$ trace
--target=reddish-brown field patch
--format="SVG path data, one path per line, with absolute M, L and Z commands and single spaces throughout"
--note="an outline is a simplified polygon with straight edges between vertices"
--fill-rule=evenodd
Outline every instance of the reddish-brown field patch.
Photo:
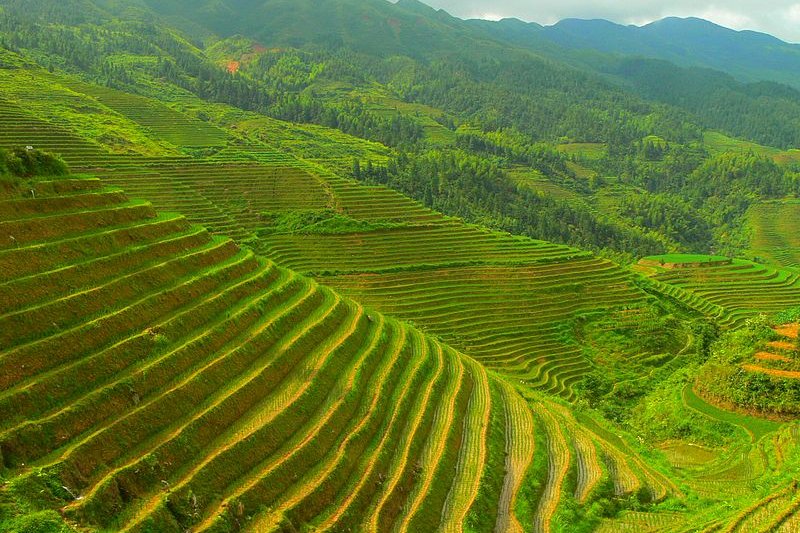
M 773 341 L 768 343 L 768 346 L 777 350 L 788 351 L 792 351 L 796 349 L 796 345 L 794 343 L 786 341 Z
M 774 328 L 776 332 L 781 335 L 793 339 L 797 339 L 800 329 L 800 323 L 793 324 L 788 324 Z
M 791 358 L 785 356 L 767 352 L 758 352 L 755 357 L 757 360 L 774 361 L 788 362 L 792 362 Z
M 746 364 L 742 366 L 746 370 L 753 372 L 757 372 L 767 374 L 775 377 L 779 377 L 791 379 L 800 379 L 800 371 L 792 371 L 773 369 L 751 364 Z

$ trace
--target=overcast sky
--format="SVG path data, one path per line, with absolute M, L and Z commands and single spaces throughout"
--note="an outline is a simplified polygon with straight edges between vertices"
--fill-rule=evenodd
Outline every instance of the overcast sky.
M 800 0 L 673 0 L 669 1 L 659 0 L 422 0 L 431 6 L 444 9 L 453 15 L 463 18 L 478 18 L 497 19 L 507 17 L 514 17 L 547 25 L 552 24 L 564 18 L 602 18 L 621 23 L 641 25 L 668 16 L 694 16 L 704 18 L 733 29 L 749 29 L 770 33 L 789 42 L 800 43 Z

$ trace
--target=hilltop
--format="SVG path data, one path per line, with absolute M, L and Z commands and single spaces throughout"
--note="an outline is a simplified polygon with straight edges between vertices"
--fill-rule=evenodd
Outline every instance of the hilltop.
M 639 56 L 666 60 L 681 66 L 708 68 L 728 73 L 743 81 L 754 82 L 767 80 L 787 84 L 800 89 L 800 45 L 785 42 L 770 35 L 753 31 L 735 31 L 702 19 L 670 17 L 641 26 L 624 26 L 606 21 L 568 19 L 542 29 L 542 34 L 548 39 L 564 47 L 574 49 L 589 49 L 632 56 Z

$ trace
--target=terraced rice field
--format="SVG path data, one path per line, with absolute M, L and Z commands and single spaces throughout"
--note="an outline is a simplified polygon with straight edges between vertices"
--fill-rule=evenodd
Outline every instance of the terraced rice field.
M 30 68 L 20 69 L 3 69 L 0 73 L 0 100 L 13 105 L 49 124 L 56 125 L 94 143 L 100 144 L 115 154 L 135 153 L 150 156 L 179 156 L 181 152 L 178 147 L 158 137 L 144 126 L 110 108 L 93 98 L 71 89 L 68 85 L 74 82 L 72 77 L 52 75 L 45 70 Z M 0 108 L 0 118 L 4 114 Z
M 159 166 L 171 168 L 192 164 L 195 160 L 183 154 L 162 152 L 163 155 L 145 156 L 133 150 L 133 145 L 127 152 L 113 153 L 105 146 L 87 139 L 74 131 L 36 116 L 13 102 L 0 98 L 0 148 L 11 148 L 23 146 L 29 146 L 58 155 L 68 164 L 73 171 L 101 176 L 141 172 L 152 175 Z M 190 192 L 180 188 L 172 193 L 177 197 Z M 156 167 L 155 171 L 148 169 L 151 165 Z
M 730 152 L 743 154 L 752 153 L 773 159 L 778 165 L 789 165 L 800 161 L 800 150 L 794 149 L 783 151 L 779 149 L 762 145 L 749 141 L 729 137 L 721 133 L 717 132 L 705 131 L 703 137 L 703 141 L 706 148 L 712 155 L 718 155 Z
M 570 143 L 566 144 L 561 144 L 557 146 L 557 149 L 562 152 L 569 155 L 590 160 L 602 158 L 607 152 L 607 148 L 605 144 L 599 143 Z
M 800 305 L 800 271 L 778 269 L 744 260 L 735 260 L 728 264 L 713 264 L 709 266 L 691 266 L 660 271 L 652 277 L 660 284 L 656 286 L 662 292 L 692 307 L 720 320 L 725 325 L 735 325 L 747 318 L 760 313 L 775 313 Z
M 436 120 L 446 116 L 441 110 L 421 104 L 404 101 L 388 95 L 377 93 L 362 92 L 359 96 L 372 112 L 379 116 L 390 118 L 401 112 L 408 117 L 412 117 L 417 124 L 422 127 L 426 138 L 433 143 L 442 144 L 453 144 L 456 139 L 455 133 Z
M 534 387 L 570 397 L 571 387 L 591 367 L 579 344 L 567 340 L 575 316 L 588 310 L 644 304 L 644 295 L 631 284 L 629 275 L 605 261 L 589 257 L 581 259 L 526 266 L 470 266 L 381 274 L 359 274 L 325 277 L 323 282 L 367 304 L 420 325 L 489 367 Z
M 119 169 L 97 173 L 107 182 L 124 188 L 137 196 L 149 199 L 160 210 L 178 212 L 185 215 L 193 222 L 204 225 L 217 234 L 230 236 L 240 242 L 253 239 L 257 230 L 265 224 L 264 219 L 267 214 L 292 210 L 318 210 L 327 208 L 331 203 L 329 191 L 320 179 L 297 167 L 275 166 L 253 163 L 229 162 L 220 160 L 186 163 L 170 161 L 152 162 L 147 166 L 134 169 Z
M 671 489 L 631 457 L 581 427 L 566 408 L 543 400 L 532 410 L 513 387 L 489 374 L 475 361 L 405 325 L 364 308 L 326 288 L 237 247 L 231 240 L 214 236 L 177 215 L 158 216 L 149 204 L 129 201 L 120 191 L 105 189 L 101 180 L 67 180 L 36 183 L 35 189 L 0 198 L 0 457 L 15 490 L 35 490 L 44 478 L 59 487 L 51 503 L 76 524 L 125 531 L 226 531 L 243 526 L 263 532 L 304 524 L 338 530 L 460 531 L 468 517 L 479 509 L 505 530 L 520 530 L 515 506 L 537 452 L 553 462 L 547 489 L 534 504 L 540 511 L 532 528 L 546 532 L 563 497 L 561 489 L 567 471 L 577 470 L 576 496 L 584 500 L 604 476 L 612 476 L 622 495 L 645 485 L 660 499 Z M 535 432 L 542 431 L 549 446 L 536 449 Z
M 710 404 L 694 393 L 691 386 L 687 385 L 682 394 L 683 405 L 689 410 L 698 413 L 712 421 L 730 426 L 736 430 L 736 442 L 725 449 L 716 450 L 676 448 L 671 455 L 681 464 L 680 468 L 686 473 L 686 484 L 702 497 L 738 499 L 747 503 L 734 507 L 742 510 L 752 503 L 751 495 L 765 486 L 764 479 L 776 473 L 782 475 L 787 458 L 794 455 L 800 442 L 797 423 L 780 423 L 752 416 L 727 411 Z M 709 515 L 700 512 L 699 518 L 710 523 L 717 523 L 721 517 L 730 513 L 725 509 Z
M 509 175 L 514 182 L 520 187 L 526 188 L 543 195 L 566 201 L 577 208 L 591 210 L 594 208 L 577 193 L 551 181 L 538 170 L 525 167 L 514 167 L 508 171 Z
M 430 482 L 418 486 L 418 514 L 460 522 L 475 498 L 485 456 L 486 418 L 492 408 L 503 416 L 503 405 L 490 405 L 488 388 L 498 386 L 475 363 L 399 324 L 374 314 L 326 289 L 237 248 L 230 240 L 213 237 L 179 217 L 157 217 L 147 204 L 130 203 L 120 193 L 103 190 L 97 181 L 58 184 L 64 193 L 48 197 L 44 183 L 37 198 L 0 201 L 2 235 L 26 226 L 41 230 L 0 244 L 3 293 L 15 296 L 3 301 L 0 412 L 0 443 L 4 465 L 18 472 L 18 484 L 35 483 L 30 466 L 58 477 L 75 497 L 63 511 L 77 521 L 127 530 L 171 530 L 196 525 L 202 530 L 255 513 L 269 502 L 274 513 L 255 519 L 311 521 L 339 496 L 350 499 L 338 522 L 358 521 L 377 495 L 366 482 L 356 494 L 342 489 L 360 481 L 367 470 L 375 480 L 411 463 L 415 454 L 428 450 L 432 459 L 444 452 L 437 440 L 458 434 L 451 452 L 466 458 L 446 470 L 439 459 L 424 463 L 421 472 L 430 474 Z M 407 461 L 391 461 L 395 451 L 385 445 L 409 429 Z M 379 510 L 403 506 L 403 491 L 376 503 Z M 363 455 L 381 438 L 386 454 Z M 429 508 L 434 496 L 450 494 L 438 508 Z M 381 528 L 397 517 L 386 513 Z M 49 285 L 48 292 L 24 289 Z M 307 472 L 301 481 L 291 473 Z
M 755 353 L 753 361 L 741 365 L 744 370 L 783 379 L 800 379 L 800 352 L 798 342 L 798 324 L 793 323 L 774 328 L 778 340 L 768 342 L 761 351 Z
M 756 499 L 753 503 L 743 509 L 732 512 L 728 509 L 715 509 L 715 513 L 701 513 L 691 528 L 685 524 L 681 526 L 674 525 L 664 531 L 687 531 L 691 529 L 711 533 L 739 533 L 750 532 L 791 533 L 797 530 L 800 523 L 800 494 L 796 480 L 789 483 L 783 483 L 771 493 Z
M 0 120 L 3 126 L 0 130 L 0 146 L 7 148 L 30 145 L 43 150 L 58 154 L 68 163 L 77 163 L 93 167 L 99 160 L 108 160 L 114 157 L 99 144 L 87 140 L 64 128 L 58 126 L 36 117 L 21 107 L 9 101 L 0 98 Z
M 181 213 L 192 222 L 202 224 L 216 234 L 230 236 L 239 241 L 253 241 L 266 213 L 297 209 L 317 210 L 331 207 L 356 220 L 407 224 L 386 230 L 334 235 L 269 235 L 257 242 L 258 251 L 280 264 L 305 273 L 355 273 L 402 269 L 416 271 L 416 280 L 446 279 L 454 273 L 447 270 L 435 271 L 430 268 L 489 264 L 491 268 L 461 270 L 462 281 L 472 288 L 457 294 L 470 304 L 460 313 L 451 308 L 441 289 L 428 282 L 429 294 L 407 294 L 410 303 L 424 296 L 425 302 L 415 316 L 399 315 L 414 320 L 491 365 L 549 391 L 571 396 L 570 386 L 589 368 L 577 345 L 559 342 L 565 323 L 581 312 L 641 302 L 644 294 L 633 289 L 625 275 L 607 263 L 587 261 L 589 255 L 569 248 L 491 232 L 445 218 L 384 187 L 364 187 L 356 182 L 328 175 L 321 178 L 302 168 L 301 164 L 264 150 L 260 155 L 249 146 L 229 147 L 207 162 L 186 163 L 179 159 L 133 158 L 108 155 L 98 146 L 83 146 L 75 154 L 63 154 L 78 170 L 95 171 L 107 181 L 151 201 L 159 210 Z M 47 123 L 30 124 L 11 114 L 8 120 L 22 124 L 8 142 L 9 146 L 31 129 L 44 131 L 45 138 L 36 138 L 36 144 L 59 152 L 58 141 L 64 132 Z M 379 307 L 382 300 L 406 295 L 391 286 L 391 277 L 385 285 L 369 287 L 378 293 L 373 298 L 363 291 L 350 293 Z M 519 312 L 501 329 L 494 328 L 510 303 L 522 302 Z M 542 271 L 542 284 L 530 279 L 540 275 L 532 270 L 508 265 L 553 264 L 553 272 Z M 477 296 L 489 293 L 497 305 L 489 314 L 481 313 Z M 545 278 L 573 272 L 571 280 L 560 287 Z M 499 287 L 489 286 L 504 276 L 510 279 Z M 599 298 L 591 294 L 593 283 L 597 284 Z M 464 336 L 470 322 L 478 327 Z M 244 153 L 258 160 L 245 163 Z M 452 313 L 452 318 L 442 315 L 441 309 Z M 475 321 L 476 311 L 484 316 Z M 405 286 L 416 283 L 406 279 Z
M 45 494 L 46 504 L 86 530 L 157 531 L 483 531 L 568 531 L 576 505 L 593 505 L 595 496 L 657 502 L 682 491 L 638 456 L 624 439 L 539 391 L 574 400 L 574 386 L 593 366 L 580 328 L 602 327 L 596 316 L 609 316 L 619 329 L 640 325 L 652 303 L 640 280 L 611 263 L 575 249 L 489 231 L 437 213 L 387 188 L 360 184 L 247 137 L 241 130 L 227 132 L 151 100 L 58 77 L 56 96 L 37 95 L 33 78 L 0 96 L 0 146 L 30 145 L 61 154 L 73 169 L 102 178 L 44 181 L 0 199 L 0 463 L 6 483 L 0 487 L 0 507 L 11 493 Z M 656 290 L 730 326 L 753 314 L 800 303 L 800 281 L 794 272 L 792 211 L 758 213 L 757 245 L 777 250 L 784 271 L 742 261 L 695 268 L 651 269 Z M 756 441 L 692 465 L 680 483 L 702 498 L 748 498 L 770 471 L 795 452 L 798 428 L 733 420 Z M 696 525 L 709 531 L 794 530 L 800 527 L 796 486 L 791 485 L 731 517 L 728 510 L 696 519 Z M 327 234 L 262 231 L 275 214 L 334 212 L 366 229 Z M 625 512 L 601 525 L 601 531 L 685 531 L 687 516 L 668 512 Z M 137 138 L 89 136 L 72 120 L 33 116 L 27 103 L 89 112 Z M 785 347 L 774 344 L 755 359 L 767 372 L 800 372 Z M 645 352 L 620 350 L 620 359 L 632 367 L 659 367 L 671 354 Z M 723 422 L 737 416 L 718 412 L 690 397 L 685 405 Z M 575 153 L 603 146 L 575 146 Z M 335 164 L 346 169 L 349 155 Z
M 64 487 L 56 506 L 74 523 L 126 531 L 225 531 L 243 524 L 261 532 L 307 523 L 326 530 L 460 531 L 464 523 L 483 520 L 507 531 L 550 531 L 565 500 L 585 501 L 608 480 L 620 497 L 644 489 L 655 500 L 677 490 L 633 455 L 578 424 L 570 411 L 531 392 L 534 387 L 572 398 L 572 386 L 591 366 L 570 334 L 575 318 L 586 312 L 643 306 L 647 297 L 620 268 L 574 249 L 488 231 L 437 214 L 391 190 L 335 177 L 264 147 L 233 142 L 207 160 L 110 154 L 105 149 L 5 102 L 0 116 L 17 128 L 0 136 L 1 146 L 34 145 L 62 154 L 75 169 L 100 175 L 103 179 L 40 183 L 29 197 L 0 201 L 0 345 L 0 455 L 18 487 L 31 487 L 43 476 Z M 395 223 L 392 229 L 329 235 L 269 235 L 256 240 L 265 213 L 331 209 L 359 221 Z M 452 344 L 446 345 L 282 268 L 311 272 L 349 296 L 412 322 Z M 228 237 L 252 242 L 268 259 L 240 250 Z M 133 202 L 105 185 L 120 186 L 153 203 Z M 484 368 L 499 370 L 526 394 L 499 378 L 489 376 Z M 543 487 L 522 501 L 520 495 L 530 483 Z M 532 467 L 535 461 L 549 465 L 542 479 Z M 520 508 L 533 510 L 529 522 L 517 518 Z M 177 213 L 158 216 L 152 206 Z
M 625 512 L 619 518 L 612 520 L 607 520 L 597 529 L 597 533 L 621 533 L 625 532 L 636 533 L 660 533 L 670 531 L 681 531 L 681 525 L 684 519 L 683 515 L 676 513 L 656 513 L 634 512 Z
M 614 388 L 618 389 L 622 384 L 631 381 L 644 381 L 668 364 L 680 364 L 678 357 L 689 351 L 693 346 L 693 337 L 680 326 L 675 324 L 669 325 L 664 323 L 663 316 L 647 308 L 635 308 L 612 311 L 601 311 L 595 314 L 582 316 L 577 322 L 575 327 L 576 341 L 583 345 L 596 361 L 610 372 L 614 372 L 617 377 Z
M 265 237 L 262 241 L 264 255 L 295 270 L 308 273 L 323 272 L 377 271 L 389 269 L 469 263 L 496 262 L 504 263 L 548 261 L 572 257 L 584 254 L 562 246 L 527 240 L 516 239 L 510 236 L 460 224 L 442 224 L 438 225 L 419 225 L 367 232 L 327 235 L 277 235 Z
M 800 267 L 800 202 L 794 201 L 772 202 L 758 204 L 752 208 L 748 214 L 750 227 L 752 228 L 751 253 L 771 263 L 785 267 L 794 268 Z
M 146 157 L 135 154 L 111 154 L 105 147 L 87 140 L 62 127 L 36 117 L 11 102 L 0 99 L 0 147 L 31 146 L 60 155 L 74 171 L 90 173 L 101 177 L 112 185 L 122 186 L 133 195 L 150 200 L 159 211 L 181 213 L 194 223 L 202 224 L 216 234 L 228 236 L 240 241 L 253 240 L 255 231 L 263 225 L 264 214 L 295 209 L 323 209 L 331 206 L 332 200 L 327 184 L 309 172 L 297 167 L 294 159 L 263 146 L 243 144 L 232 141 L 228 147 L 206 160 L 193 160 L 186 156 Z
M 440 215 L 385 187 L 369 187 L 327 173 L 256 143 L 231 140 L 228 146 L 207 160 L 113 155 L 50 123 L 33 118 L 10 105 L 0 110 L 0 117 L 17 126 L 0 145 L 17 145 L 36 132 L 35 145 L 63 154 L 74 169 L 99 175 L 104 181 L 152 202 L 159 211 L 179 213 L 217 235 L 251 243 L 261 255 L 300 272 L 317 275 L 384 311 L 394 312 L 441 336 L 483 362 L 542 389 L 572 397 L 571 387 L 590 366 L 576 343 L 569 341 L 569 322 L 583 312 L 641 305 L 645 296 L 622 270 L 571 248 L 484 230 Z M 392 228 L 343 234 L 270 234 L 255 238 L 267 214 L 296 210 L 317 211 L 331 208 L 350 218 L 370 223 L 391 222 Z M 348 279 L 339 281 L 324 274 L 357 274 L 383 271 L 386 281 L 351 290 Z M 409 302 L 405 309 L 416 307 L 413 314 L 382 304 L 399 299 Z M 75 152 L 58 148 L 63 139 L 74 139 Z M 451 304 L 455 296 L 465 302 L 461 311 Z M 479 304 L 483 296 L 493 302 L 490 307 Z M 506 313 L 512 304 L 517 312 Z M 456 282 L 462 289 L 449 289 Z M 403 292 L 417 284 L 416 291 Z
M 670 495 L 680 495 L 679 489 L 667 479 L 650 468 L 640 459 L 577 421 L 571 412 L 564 407 L 548 401 L 533 402 L 537 425 L 543 433 L 547 454 L 547 476 L 538 505 L 533 531 L 550 531 L 550 526 L 546 518 L 554 513 L 564 492 L 568 490 L 576 501 L 584 502 L 593 491 L 604 483 L 610 483 L 616 496 L 629 496 L 638 492 L 643 493 L 650 501 L 659 501 Z
M 707 402 L 702 397 L 698 396 L 690 385 L 687 385 L 682 392 L 684 404 L 691 409 L 701 413 L 710 418 L 741 428 L 748 435 L 750 440 L 754 443 L 758 442 L 765 436 L 777 430 L 781 427 L 780 423 L 758 417 L 740 414 L 721 409 Z
M 335 199 L 335 205 L 343 214 L 359 220 L 374 221 L 387 221 L 402 222 L 419 225 L 441 223 L 447 220 L 442 215 L 427 208 L 405 196 L 389 188 L 377 186 L 367 186 L 353 180 L 346 179 L 325 172 L 323 176 Z
M 685 533 L 699 531 L 707 533 L 736 532 L 794 532 L 800 523 L 800 502 L 796 481 L 786 481 L 785 468 L 787 458 L 795 453 L 800 442 L 800 427 L 795 422 L 778 428 L 753 445 L 746 445 L 726 451 L 704 449 L 672 443 L 670 457 L 692 456 L 688 463 L 683 459 L 678 459 L 684 472 L 685 483 L 709 503 L 690 516 L 675 512 L 624 512 L 614 518 L 603 521 L 598 531 L 608 533 L 619 531 Z M 764 483 L 765 475 L 779 475 L 777 483 Z M 771 494 L 764 495 L 764 489 L 769 486 L 774 487 Z M 711 503 L 722 498 L 722 503 Z
M 783 515 L 787 510 L 792 514 L 797 511 L 797 504 L 793 501 L 797 495 L 796 485 L 789 486 L 758 501 L 753 505 L 743 511 L 732 521 L 720 530 L 729 533 L 742 533 L 752 531 L 780 531 L 779 525 L 784 522 Z
M 225 146 L 228 140 L 228 134 L 223 130 L 204 122 L 174 110 L 159 102 L 113 89 L 70 80 L 66 84 L 70 89 L 94 99 L 140 125 L 155 138 L 162 139 L 178 147 L 201 148 Z

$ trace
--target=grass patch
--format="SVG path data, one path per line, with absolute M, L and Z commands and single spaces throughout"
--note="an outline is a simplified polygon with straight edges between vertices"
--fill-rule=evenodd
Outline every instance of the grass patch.
M 727 262 L 731 259 L 721 256 L 698 254 L 665 254 L 663 255 L 649 256 L 643 259 L 644 261 L 668 264 L 691 264 L 714 263 Z
M 67 525 L 58 513 L 54 511 L 43 511 L 4 521 L 0 521 L 0 530 L 9 533 L 76 533 L 76 530 Z
M 603 143 L 564 143 L 556 146 L 557 150 L 568 155 L 575 156 L 582 159 L 593 160 L 599 160 L 606 156 L 607 152 L 607 146 Z
M 766 435 L 775 431 L 781 427 L 781 424 L 773 421 L 728 411 L 719 408 L 710 404 L 698 396 L 694 391 L 691 384 L 687 384 L 682 391 L 684 401 L 687 406 L 715 420 L 743 428 L 751 437 L 754 442 L 756 442 Z
M 272 212 L 263 213 L 262 217 L 266 226 L 260 231 L 260 235 L 288 234 L 305 235 L 334 235 L 366 232 L 406 227 L 406 224 L 386 221 L 372 221 L 358 220 L 338 213 L 332 210 L 312 211 L 297 211 L 276 213 Z
M 752 153 L 769 158 L 778 164 L 783 165 L 790 165 L 800 162 L 800 150 L 794 149 L 783 151 L 777 148 L 761 145 L 753 142 L 732 138 L 721 133 L 708 131 L 703 134 L 703 143 L 707 150 L 713 155 L 718 155 L 729 152 L 742 153 Z

